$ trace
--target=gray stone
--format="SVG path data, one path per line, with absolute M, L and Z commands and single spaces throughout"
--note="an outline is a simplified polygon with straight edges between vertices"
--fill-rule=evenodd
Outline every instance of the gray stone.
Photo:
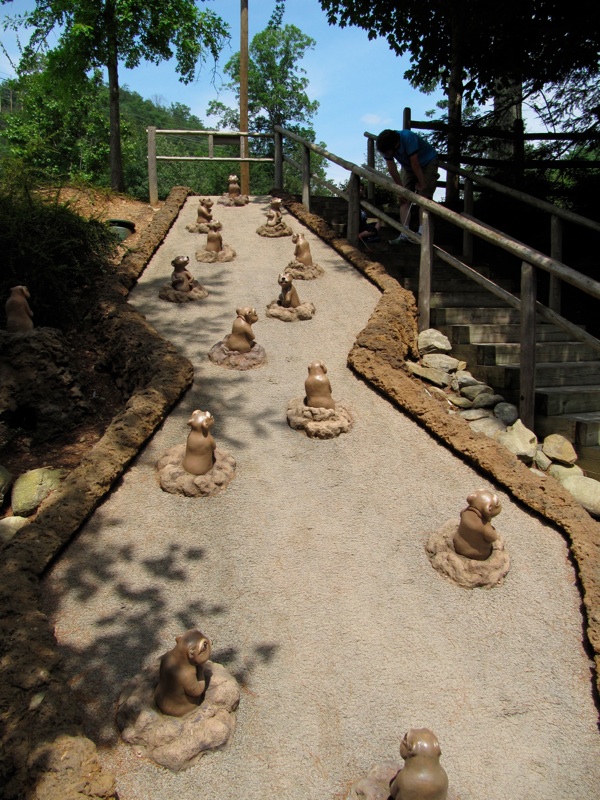
M 564 481 L 572 477 L 584 476 L 584 472 L 578 465 L 574 464 L 569 466 L 558 464 L 552 464 L 548 469 L 548 474 L 550 475 L 560 482 L 564 484 Z
M 17 532 L 19 530 L 28 522 L 28 518 L 21 516 L 8 516 L 1 520 L 0 521 L 0 542 L 6 543 L 12 539 Z
M 543 452 L 553 461 L 557 461 L 563 464 L 571 465 L 575 463 L 577 459 L 577 454 L 572 444 L 563 436 L 559 434 L 552 434 L 544 438 L 542 445 Z
M 459 391 L 462 387 L 467 386 L 479 385 L 481 383 L 471 375 L 471 373 L 465 370 L 458 370 L 452 377 L 452 382 L 451 386 L 454 391 Z
M 10 472 L 4 467 L 0 465 L 0 506 L 3 502 L 4 498 L 8 491 L 12 482 L 12 476 Z
M 494 409 L 495 416 L 502 420 L 507 425 L 513 425 L 519 417 L 519 412 L 517 407 L 513 404 L 505 402 L 499 402 Z
M 14 515 L 27 517 L 33 514 L 45 498 L 59 486 L 67 471 L 62 469 L 55 469 L 47 467 L 43 467 L 25 472 L 17 478 L 13 486 L 11 497 L 11 504 Z
M 537 467 L 544 472 L 547 472 L 552 465 L 552 461 L 546 456 L 541 447 L 538 445 L 535 456 L 534 457 L 534 461 Z
M 460 412 L 460 416 L 468 421 L 472 421 L 487 418 L 492 418 L 494 415 L 492 411 L 488 409 L 482 408 L 470 408 Z
M 438 330 L 431 328 L 418 333 L 418 348 L 421 355 L 438 352 L 447 353 L 451 351 L 452 347 L 448 338 Z
M 533 466 L 529 468 L 532 473 L 544 478 L 547 477 L 546 473 L 537 468 Z
M 561 481 L 564 488 L 571 493 L 576 500 L 591 514 L 595 516 L 600 516 L 600 482 L 584 476 L 576 475 Z
M 444 371 L 425 367 L 417 363 L 410 362 L 406 362 L 407 370 L 416 377 L 430 382 L 435 385 L 444 387 L 450 385 L 451 379 L 450 375 Z
M 353 424 L 353 415 L 346 403 L 337 400 L 334 409 L 307 407 L 304 402 L 304 397 L 298 397 L 289 401 L 287 409 L 287 422 L 293 429 L 303 431 L 311 438 L 329 439 L 334 438 L 343 433 L 349 432 Z
M 502 402 L 504 398 L 500 395 L 486 392 L 482 392 L 476 396 L 473 402 L 473 408 L 492 408 Z
M 513 453 L 521 460 L 528 464 L 532 462 L 535 456 L 537 449 L 537 438 L 533 432 L 526 428 L 519 419 L 512 426 L 508 427 L 506 431 L 497 435 L 496 440 L 503 445 Z
M 154 690 L 158 683 L 159 667 L 158 663 L 136 675 L 124 688 L 118 700 L 117 723 L 124 741 L 134 746 L 136 755 L 146 757 L 175 772 L 191 767 L 208 751 L 220 748 L 227 744 L 233 734 L 236 724 L 235 712 L 239 703 L 240 695 L 237 683 L 233 677 L 222 665 L 207 660 L 204 669 L 209 679 L 204 698 L 198 708 L 182 717 L 175 717 L 160 713 L 153 701 Z
M 347 796 L 347 800 L 388 800 L 390 783 L 395 777 L 402 765 L 394 761 L 390 760 L 376 765 L 370 769 L 366 776 L 353 783 Z
M 441 353 L 431 353 L 423 356 L 422 362 L 425 366 L 441 370 L 448 373 L 456 372 L 457 369 L 460 362 L 451 356 Z
M 462 386 L 459 393 L 464 396 L 472 400 L 474 400 L 479 394 L 483 393 L 494 394 L 494 390 L 490 387 L 485 384 L 481 383 Z
M 473 431 L 482 433 L 491 438 L 496 438 L 497 435 L 505 431 L 506 427 L 502 421 L 492 416 L 484 418 L 477 419 L 470 422 L 470 426 Z
M 472 406 L 472 401 L 467 398 L 463 397 L 459 395 L 448 395 L 448 400 L 455 406 L 464 410 L 470 410 Z

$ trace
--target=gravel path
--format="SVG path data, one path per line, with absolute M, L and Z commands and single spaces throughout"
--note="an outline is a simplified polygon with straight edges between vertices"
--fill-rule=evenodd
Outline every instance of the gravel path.
M 597 800 L 600 781 L 600 741 L 590 679 L 590 661 L 583 650 L 579 594 L 563 537 L 500 493 L 504 512 L 495 520 L 513 560 L 505 585 L 490 591 L 459 589 L 432 570 L 423 550 L 426 534 L 460 513 L 468 493 L 489 483 L 355 377 L 345 366 L 347 353 L 378 301 L 379 291 L 291 216 L 285 218 L 294 230 L 303 230 L 325 275 L 316 281 L 295 281 L 301 299 L 313 302 L 318 310 L 313 321 L 286 323 L 264 317 L 265 306 L 278 295 L 277 277 L 293 256 L 291 238 L 263 239 L 254 232 L 265 219 L 268 198 L 254 198 L 246 208 L 214 207 L 224 238 L 239 254 L 231 264 L 198 265 L 192 256 L 205 237 L 184 230 L 195 218 L 197 199 L 191 197 L 131 296 L 130 301 L 195 364 L 196 382 L 54 568 L 46 581 L 47 603 L 102 760 L 116 773 L 121 800 L 232 800 L 324 800 L 340 796 L 377 761 L 398 757 L 399 740 L 409 727 L 432 727 L 440 740 L 453 800 Z M 172 646 L 176 634 L 197 625 L 215 641 L 213 658 L 229 667 L 243 684 L 237 731 L 230 747 L 177 776 L 137 757 L 118 740 L 114 725 L 114 701 L 125 681 Z M 190 499 L 164 493 L 159 489 L 153 464 L 170 447 L 186 439 L 188 415 L 197 407 L 215 415 L 214 439 L 237 458 L 238 472 L 228 489 L 213 499 Z M 307 363 L 318 358 L 327 364 L 335 398 L 347 402 L 356 416 L 353 430 L 332 441 L 314 441 L 289 428 L 284 415 L 288 399 L 302 395 Z M 254 305 L 261 316 L 253 331 L 267 352 L 267 364 L 249 372 L 233 372 L 210 363 L 206 352 L 230 330 L 237 306 Z M 192 271 L 211 293 L 202 303 L 178 306 L 158 300 L 158 289 L 169 280 L 173 256 L 190 254 Z

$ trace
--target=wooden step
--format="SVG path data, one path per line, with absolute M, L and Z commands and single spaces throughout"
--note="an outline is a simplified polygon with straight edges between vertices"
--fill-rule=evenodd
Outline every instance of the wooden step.
M 574 444 L 588 447 L 595 446 L 600 446 L 600 411 L 573 413 L 556 416 L 546 416 L 536 415 L 534 429 L 540 439 L 554 433 L 560 434 Z
M 518 310 L 507 306 L 501 307 L 493 307 L 466 308 L 456 307 L 440 307 L 431 309 L 431 321 L 432 327 L 439 328 L 456 324 L 496 324 L 500 325 L 509 324 L 519 324 L 520 319 Z
M 520 344 L 514 343 L 495 342 L 497 343 L 477 343 L 469 345 L 457 345 L 453 350 L 452 355 L 460 359 L 465 360 L 475 369 L 479 366 L 499 366 L 518 365 L 520 360 Z M 541 342 L 536 344 L 536 359 L 538 363 L 543 364 L 577 362 L 598 361 L 598 351 L 594 348 L 583 343 L 570 341 L 571 342 Z
M 498 308 L 498 298 L 489 292 L 479 290 L 474 292 L 467 293 L 459 292 L 455 293 L 449 292 L 431 292 L 430 299 L 430 306 L 432 309 L 437 308 L 456 308 L 458 307 L 466 309 L 491 307 Z
M 439 328 L 449 339 L 453 345 L 504 342 L 520 342 L 520 324 L 472 324 L 470 325 L 447 325 Z M 568 333 L 548 324 L 541 324 L 536 327 L 536 338 L 538 342 L 553 341 L 573 341 Z
M 536 413 L 545 416 L 551 416 L 580 413 L 592 412 L 600 408 L 600 383 L 577 386 L 541 386 L 536 389 Z
M 472 295 L 476 293 L 481 294 L 482 288 L 474 281 L 460 276 L 436 275 L 435 272 L 432 276 L 432 293 L 446 293 L 452 296 L 461 295 Z M 404 274 L 402 283 L 404 288 L 418 295 L 419 284 L 418 272 L 413 275 Z M 514 284 L 510 279 L 494 281 L 500 287 L 515 294 Z M 492 293 L 486 292 L 486 296 L 493 297 Z M 499 301 L 496 299 L 495 304 Z
M 551 387 L 566 387 L 591 386 L 600 384 L 600 361 L 583 361 L 581 362 L 543 363 L 536 364 L 536 386 Z M 472 364 L 474 374 L 480 379 L 499 390 L 501 394 L 503 389 L 518 389 L 520 385 L 520 369 L 517 365 L 495 366 L 476 366 Z M 590 411 L 596 409 L 587 407 L 581 411 Z
M 576 450 L 578 454 L 578 458 L 577 465 L 584 471 L 587 476 L 596 480 L 600 480 L 600 446 L 583 446 L 577 445 Z

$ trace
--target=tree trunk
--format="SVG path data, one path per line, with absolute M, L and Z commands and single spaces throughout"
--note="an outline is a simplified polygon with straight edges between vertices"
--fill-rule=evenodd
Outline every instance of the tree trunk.
M 462 3 L 453 2 L 451 8 L 451 69 L 448 90 L 448 163 L 460 167 L 463 81 L 463 44 Z M 446 204 L 452 208 L 457 208 L 459 203 L 459 175 L 448 173 L 446 187 Z
M 109 155 L 111 186 L 114 191 L 125 192 L 121 146 L 118 70 L 118 53 L 116 23 L 116 11 L 114 2 L 107 2 L 105 9 L 105 19 L 108 50 L 107 62 L 110 110 Z

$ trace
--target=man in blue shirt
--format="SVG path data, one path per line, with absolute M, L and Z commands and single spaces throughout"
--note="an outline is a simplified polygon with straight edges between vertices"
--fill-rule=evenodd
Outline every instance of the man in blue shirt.
M 389 174 L 395 183 L 432 200 L 439 176 L 438 169 L 438 156 L 434 148 L 424 139 L 410 130 L 394 130 L 386 129 L 379 134 L 376 141 L 377 150 L 384 156 Z M 410 203 L 401 197 L 400 202 L 400 223 L 408 227 L 409 221 Z M 395 244 L 410 241 L 403 233 L 398 238 L 390 241 Z M 396 160 L 401 166 L 400 174 L 396 165 Z

